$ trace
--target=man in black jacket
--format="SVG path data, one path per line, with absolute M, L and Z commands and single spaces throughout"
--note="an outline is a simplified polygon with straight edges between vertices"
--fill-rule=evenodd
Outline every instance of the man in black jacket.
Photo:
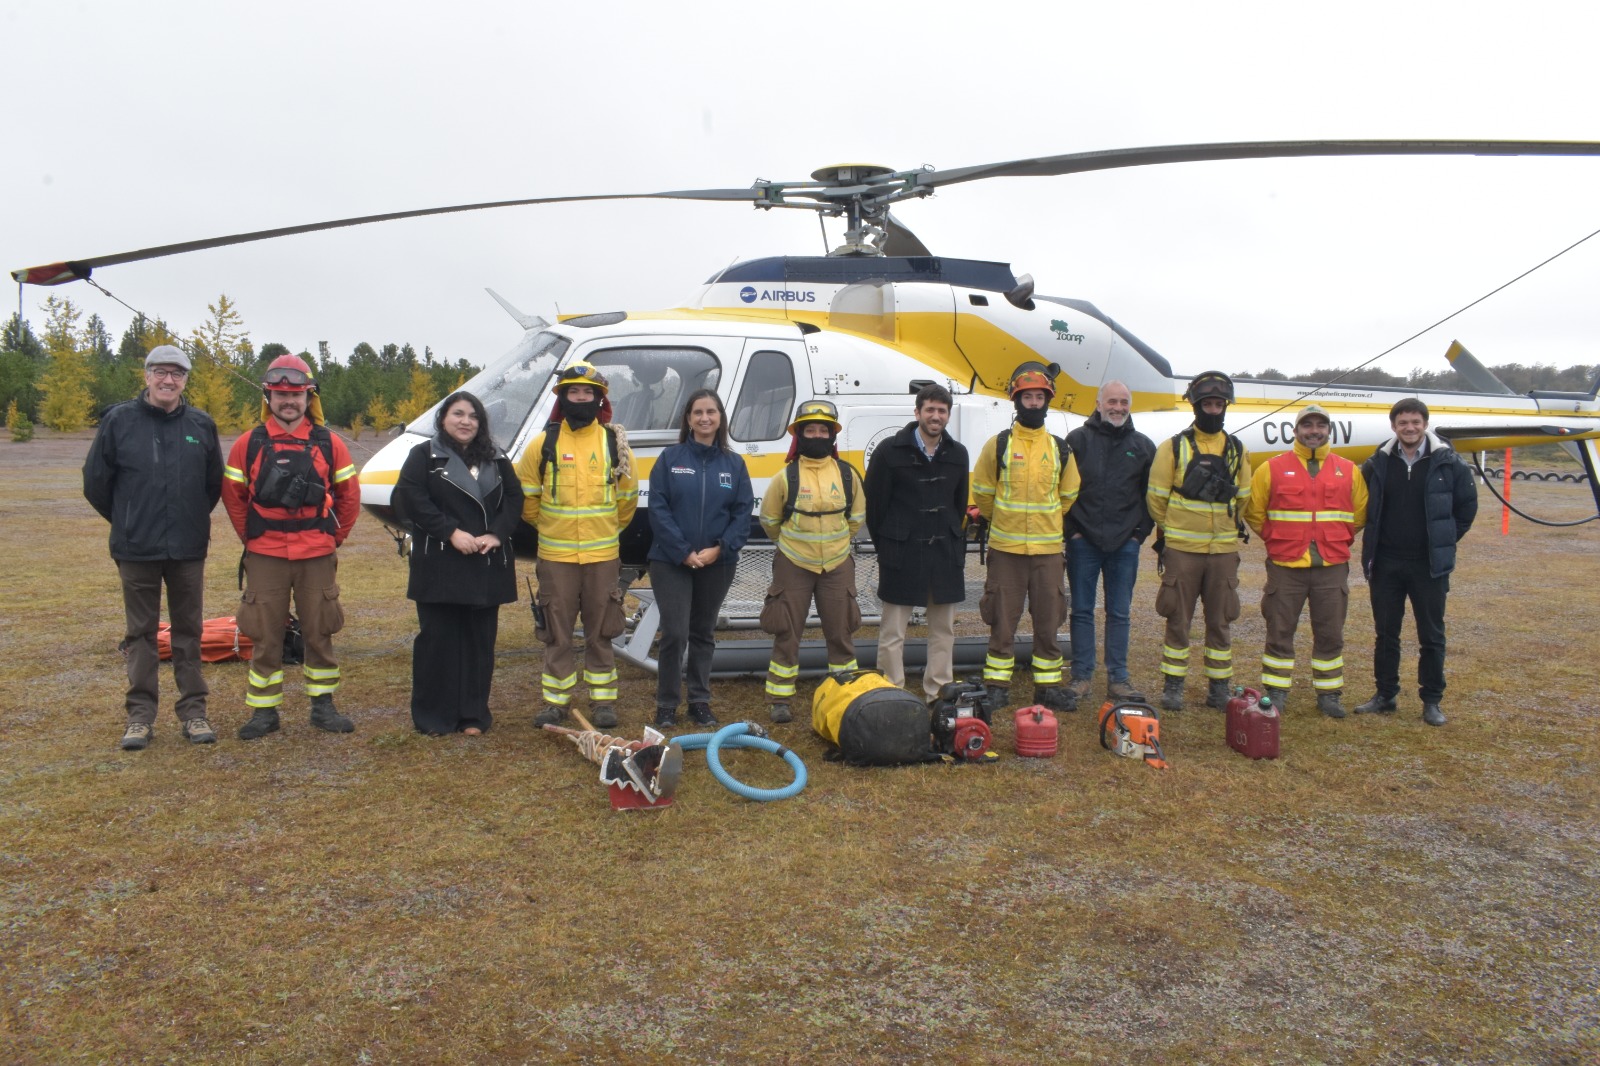
M 967 449 L 945 432 L 953 397 L 942 385 L 928 384 L 916 394 L 915 421 L 878 446 L 870 456 L 864 486 L 866 524 L 876 549 L 879 569 L 878 596 L 882 604 L 877 667 L 897 686 L 904 686 L 903 645 L 912 609 L 926 606 L 929 633 L 923 687 L 930 701 L 953 676 L 954 616 L 965 595 L 965 546 L 963 526 L 968 500 L 969 463 Z
M 200 668 L 200 645 L 203 622 L 204 563 L 209 544 L 210 516 L 220 497 L 223 463 L 216 426 L 208 414 L 183 402 L 183 391 L 191 365 L 188 356 L 174 345 L 152 348 L 145 362 L 145 388 L 138 397 L 106 410 L 82 468 L 84 497 L 111 524 L 110 553 L 118 567 L 124 595 L 126 625 L 124 642 L 129 683 L 125 701 L 127 724 L 120 746 L 129 751 L 147 747 L 159 707 L 157 635 L 163 582 L 167 590 L 174 675 L 179 692 L 176 710 L 185 737 L 194 743 L 214 743 L 216 736 L 206 717 L 207 686 Z
M 1154 526 L 1144 500 L 1156 445 L 1132 425 L 1130 389 L 1120 381 L 1107 381 L 1099 390 L 1094 414 L 1067 437 L 1081 481 L 1078 498 L 1066 517 L 1066 551 L 1071 597 L 1070 630 L 1072 664 L 1067 696 L 1072 708 L 1089 692 L 1096 662 L 1095 609 L 1098 585 L 1103 581 L 1106 595 L 1104 651 L 1108 698 L 1120 701 L 1145 699 L 1130 680 L 1128 665 L 1131 602 L 1137 574 L 1140 547 Z
M 1477 512 L 1477 491 L 1472 472 L 1446 443 L 1427 430 L 1428 408 L 1419 398 L 1404 398 L 1393 405 L 1389 418 L 1396 435 L 1367 459 L 1362 468 L 1369 495 L 1367 523 L 1363 536 L 1362 561 L 1368 583 L 1376 633 L 1374 664 L 1376 695 L 1355 709 L 1356 713 L 1394 713 L 1399 689 L 1400 636 L 1407 599 L 1411 604 L 1420 646 L 1418 676 L 1424 723 L 1441 727 L 1446 721 L 1440 706 L 1445 687 L 1445 605 L 1458 542 L 1469 531 Z

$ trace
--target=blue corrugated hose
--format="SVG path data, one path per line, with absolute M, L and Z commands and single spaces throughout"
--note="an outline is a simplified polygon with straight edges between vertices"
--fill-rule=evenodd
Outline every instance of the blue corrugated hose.
M 713 776 L 727 789 L 744 798 L 757 801 L 771 801 L 792 798 L 804 789 L 807 779 L 806 767 L 798 754 L 766 737 L 750 734 L 751 724 L 747 722 L 736 722 L 723 727 L 714 733 L 691 734 L 673 738 L 672 743 L 686 751 L 705 750 L 708 764 Z M 746 785 L 734 778 L 722 765 L 719 752 L 721 747 L 738 748 L 751 748 L 780 755 L 794 772 L 794 780 L 783 788 L 761 789 Z

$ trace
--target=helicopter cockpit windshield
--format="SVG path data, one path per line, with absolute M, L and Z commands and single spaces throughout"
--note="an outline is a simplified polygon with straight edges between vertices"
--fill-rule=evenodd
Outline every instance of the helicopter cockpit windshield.
M 509 448 L 533 408 L 545 396 L 552 373 L 572 343 L 569 339 L 550 332 L 541 332 L 527 337 L 508 353 L 468 380 L 462 387 L 482 400 L 488 415 L 492 437 L 502 448 Z M 406 427 L 409 432 L 425 436 L 433 436 L 435 410 L 431 409 Z
M 613 421 L 626 426 L 632 439 L 641 444 L 676 443 L 682 410 L 689 396 L 699 388 L 716 388 L 721 374 L 720 362 L 708 351 L 695 347 L 614 347 L 592 351 L 585 357 L 608 379 Z

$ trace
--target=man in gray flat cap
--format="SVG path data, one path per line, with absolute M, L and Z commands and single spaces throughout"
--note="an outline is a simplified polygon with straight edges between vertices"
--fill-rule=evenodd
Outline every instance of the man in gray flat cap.
M 84 497 L 111 525 L 109 550 L 121 577 L 126 619 L 124 650 L 127 658 L 126 729 L 119 747 L 135 751 L 148 747 L 159 707 L 157 638 L 163 583 L 167 592 L 174 676 L 179 692 L 176 710 L 185 738 L 194 743 L 214 743 L 216 736 L 206 717 L 207 686 L 200 669 L 205 557 L 208 550 L 212 511 L 220 499 L 223 465 L 217 428 L 210 415 L 182 401 L 191 366 L 189 356 L 172 344 L 152 348 L 145 361 L 145 387 L 138 396 L 106 410 L 82 468 Z

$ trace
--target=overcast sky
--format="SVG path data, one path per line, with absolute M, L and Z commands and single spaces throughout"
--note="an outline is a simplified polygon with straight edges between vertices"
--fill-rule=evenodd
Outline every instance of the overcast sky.
M 1321 138 L 1523 138 L 1600 140 L 1598 10 L 1584 3 L 971 3 L 775 5 L 747 3 L 136 3 L 0 0 L 8 94 L 0 185 L 0 266 L 9 269 L 245 230 L 427 206 L 534 196 L 747 185 L 756 178 L 794 179 L 838 161 L 947 167 L 1093 149 L 1216 141 Z M 1600 159 L 1463 158 L 1202 163 L 962 185 L 896 211 L 936 254 L 1003 261 L 1034 275 L 1041 293 L 1091 300 L 1169 358 L 1180 373 L 1358 364 L 1600 227 Z M 490 286 L 529 313 L 672 307 L 731 260 L 823 250 L 812 215 L 731 205 L 642 202 L 534 207 L 376 225 L 108 268 L 95 275 L 112 293 L 187 332 L 222 292 L 237 303 L 253 340 L 346 354 L 358 341 L 406 343 L 480 363 L 512 346 L 521 331 L 482 291 Z M 1444 367 L 1442 351 L 1457 337 L 1486 362 L 1600 362 L 1600 236 L 1378 365 L 1393 372 Z M 82 283 L 56 289 L 121 333 L 131 314 Z M 23 313 L 40 329 L 47 289 L 26 289 Z

